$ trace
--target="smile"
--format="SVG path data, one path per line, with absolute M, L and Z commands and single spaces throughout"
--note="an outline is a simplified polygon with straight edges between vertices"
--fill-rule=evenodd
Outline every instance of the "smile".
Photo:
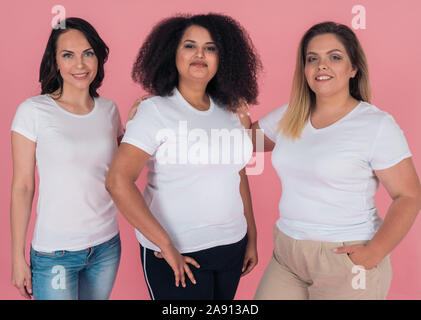
M 332 79 L 333 77 L 325 75 L 323 76 L 319 76 L 315 78 L 315 79 L 319 81 L 328 80 Z
M 89 72 L 85 73 L 81 73 L 75 74 L 71 74 L 75 79 L 82 80 L 86 79 L 88 76 Z

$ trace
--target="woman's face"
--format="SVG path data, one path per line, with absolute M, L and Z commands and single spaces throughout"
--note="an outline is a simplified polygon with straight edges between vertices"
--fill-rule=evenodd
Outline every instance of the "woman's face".
M 80 89 L 89 89 L 89 86 L 94 79 L 97 73 L 98 61 L 93 49 L 83 34 L 79 31 L 71 28 L 70 30 L 60 35 L 57 40 L 56 49 L 56 59 L 57 67 L 63 79 L 64 86 L 69 86 Z
M 336 95 L 349 93 L 349 80 L 357 74 L 357 69 L 353 67 L 349 57 L 345 48 L 341 41 L 333 34 L 324 34 L 313 37 L 308 44 L 305 60 L 305 75 L 308 85 L 317 96 L 322 97 L 328 97 Z
M 192 25 L 186 29 L 181 39 L 176 52 L 176 65 L 179 75 L 179 82 L 184 81 L 202 82 L 207 84 L 214 76 L 218 69 L 219 57 L 216 45 L 207 29 L 196 25 Z

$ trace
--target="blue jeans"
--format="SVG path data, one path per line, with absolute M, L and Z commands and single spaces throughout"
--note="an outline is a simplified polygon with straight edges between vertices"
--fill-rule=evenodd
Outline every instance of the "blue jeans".
M 33 296 L 35 300 L 101 300 L 108 299 L 115 281 L 116 276 L 120 261 L 121 251 L 121 245 L 119 234 L 109 240 L 96 246 L 86 249 L 78 251 L 68 251 L 62 250 L 49 253 L 37 251 L 31 247 L 31 263 Z

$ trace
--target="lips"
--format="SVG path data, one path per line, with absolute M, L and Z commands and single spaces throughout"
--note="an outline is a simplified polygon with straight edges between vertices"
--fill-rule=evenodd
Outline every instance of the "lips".
M 89 72 L 85 72 L 87 73 L 73 73 L 71 74 L 73 78 L 77 79 L 78 80 L 82 80 L 87 79 Z
M 315 78 L 316 81 L 325 81 L 329 80 L 333 78 L 334 77 L 326 74 L 319 74 L 321 75 L 317 75 Z
M 207 67 L 207 64 L 203 62 L 192 62 L 191 64 L 192 66 L 201 67 Z

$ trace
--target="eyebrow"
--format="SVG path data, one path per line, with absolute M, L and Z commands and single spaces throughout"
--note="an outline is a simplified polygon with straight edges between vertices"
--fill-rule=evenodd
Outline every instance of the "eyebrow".
M 70 50 L 65 49 L 60 52 L 63 52 L 74 53 L 74 52 Z M 86 49 L 82 52 L 86 52 L 90 50 L 93 50 L 93 48 L 89 48 L 87 49 Z
M 327 52 L 327 54 L 329 54 L 333 52 L 338 51 L 342 53 L 344 53 L 339 49 L 333 49 Z M 318 55 L 317 53 L 313 52 L 309 52 L 305 55 L 309 55 L 312 54 L 314 55 Z
M 187 39 L 188 40 L 184 40 L 184 42 L 189 42 L 196 43 L 196 41 Z M 217 44 L 215 42 L 211 41 L 209 42 L 204 43 L 206 44 Z

